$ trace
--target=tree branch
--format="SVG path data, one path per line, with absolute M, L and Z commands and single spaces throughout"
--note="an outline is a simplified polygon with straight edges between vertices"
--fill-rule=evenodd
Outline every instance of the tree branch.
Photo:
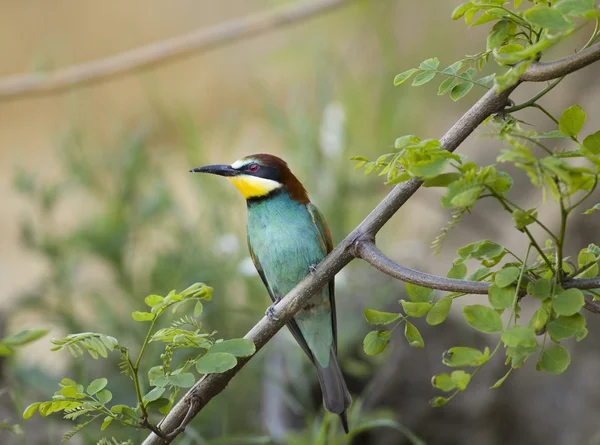
M 0 101 L 25 95 L 58 93 L 75 86 L 103 81 L 116 76 L 189 55 L 194 52 L 206 51 L 241 39 L 257 35 L 287 25 L 293 24 L 334 9 L 349 3 L 354 0 L 319 0 L 308 3 L 303 2 L 279 8 L 268 12 L 260 13 L 203 29 L 196 30 L 187 34 L 144 46 L 105 58 L 75 65 L 49 73 L 34 73 L 12 76 L 0 80 Z
M 321 288 L 365 248 L 365 244 L 373 243 L 375 235 L 396 212 L 421 186 L 422 182 L 415 180 L 409 180 L 394 187 L 369 215 L 318 265 L 315 271 L 300 282 L 276 307 L 275 315 L 279 320 L 273 321 L 265 317 L 257 323 L 245 337 L 255 343 L 257 350 L 263 347 L 288 320 L 307 303 L 313 294 Z M 224 373 L 208 375 L 199 380 L 175 406 L 160 425 L 162 431 L 172 440 L 171 432 L 179 427 L 184 419 L 190 416 L 190 404 L 195 400 L 194 415 L 198 413 L 211 399 L 222 391 L 249 359 L 241 359 L 236 367 Z M 517 84 L 498 94 L 496 87 L 492 88 L 465 113 L 440 140 L 445 149 L 453 151 L 489 116 L 503 110 L 507 103 L 508 97 L 517 86 Z M 557 78 L 588 65 L 600 59 L 600 43 L 586 50 L 552 63 L 534 63 L 527 69 L 522 78 L 531 81 L 542 81 Z M 404 268 L 392 266 L 393 262 L 388 259 L 392 264 L 384 263 L 392 272 L 419 279 L 419 284 L 425 283 L 434 276 Z M 600 280 L 596 279 L 567 280 L 562 286 L 586 289 L 600 287 Z M 465 284 L 439 277 L 434 277 L 447 291 L 450 286 L 457 286 Z M 157 445 L 166 443 L 152 432 L 142 445 Z M 487 293 L 487 289 L 480 288 L 481 282 L 474 285 L 467 281 L 470 293 Z M 373 253 L 373 248 L 365 251 Z

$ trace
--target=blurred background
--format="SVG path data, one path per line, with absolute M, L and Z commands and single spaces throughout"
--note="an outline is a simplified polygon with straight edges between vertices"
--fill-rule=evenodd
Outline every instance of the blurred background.
M 336 243 L 352 230 L 389 191 L 380 178 L 355 171 L 349 156 L 362 155 L 371 159 L 392 151 L 395 138 L 406 133 L 438 139 L 483 92 L 475 90 L 458 104 L 437 95 L 437 81 L 421 88 L 393 87 L 393 76 L 437 55 L 443 66 L 485 49 L 486 26 L 470 30 L 449 18 L 458 1 L 429 0 L 427 9 L 418 2 L 391 0 L 356 0 L 321 16 L 97 83 L 42 95 L 0 98 L 0 337 L 27 327 L 49 328 L 51 334 L 0 362 L 0 419 L 20 424 L 20 414 L 30 402 L 49 398 L 64 375 L 84 383 L 106 375 L 117 402 L 136 400 L 132 387 L 118 371 L 116 354 L 107 360 L 74 360 L 66 353 L 50 353 L 50 339 L 85 330 L 107 333 L 130 345 L 140 344 L 146 332 L 130 316 L 150 293 L 164 294 L 202 280 L 215 289 L 213 301 L 205 306 L 204 321 L 224 338 L 243 336 L 262 316 L 270 301 L 245 249 L 245 201 L 225 180 L 189 175 L 189 168 L 211 163 L 229 163 L 251 153 L 270 152 L 286 159 L 327 219 Z M 410 444 L 403 427 L 430 444 L 599 444 L 600 356 L 596 346 L 600 333 L 593 317 L 588 317 L 590 334 L 584 342 L 570 345 L 574 363 L 561 378 L 535 372 L 533 362 L 512 376 L 499 391 L 487 389 L 505 372 L 501 358 L 485 367 L 465 393 L 443 408 L 430 408 L 431 376 L 444 371 L 441 352 L 455 345 L 482 347 L 496 341 L 465 326 L 457 306 L 446 323 L 433 328 L 418 320 L 427 348 L 412 350 L 400 334 L 382 355 L 368 358 L 362 350 L 362 340 L 369 328 L 363 317 L 363 308 L 398 311 L 405 287 L 356 260 L 337 276 L 340 359 L 355 401 L 350 422 L 372 426 L 353 440 L 355 444 Z M 104 57 L 294 2 L 273 0 L 77 2 L 70 0 L 14 2 L 0 0 L 0 76 L 49 71 Z M 343 443 L 317 437 L 324 415 L 314 371 L 287 332 L 281 332 L 198 416 L 178 440 L 180 444 L 279 443 Z M 377 241 L 389 256 L 410 267 L 444 275 L 460 245 L 488 238 L 518 251 L 526 246 L 508 218 L 490 203 L 482 202 L 449 237 L 440 256 L 428 246 L 450 217 L 439 205 L 439 192 L 423 188 L 385 227 Z M 595 65 L 571 76 L 543 101 L 554 114 L 577 102 L 589 113 L 585 131 L 597 131 L 600 113 L 600 68 Z M 57 444 L 70 426 L 57 416 L 37 417 L 22 424 L 24 439 L 0 428 L 0 443 Z M 486 128 L 481 128 L 458 151 L 481 163 L 492 163 L 502 146 L 485 138 Z M 73 444 L 91 444 L 106 436 L 140 443 L 147 434 L 113 426 L 103 432 L 91 426 L 72 439 Z M 577 218 L 569 229 L 571 255 L 592 242 L 600 244 L 596 220 Z M 517 171 L 513 199 L 525 206 L 537 205 L 540 196 Z M 587 40 L 584 30 L 567 45 L 553 50 L 548 58 L 572 52 Z M 557 210 L 550 202 L 539 210 L 549 227 L 557 227 Z M 542 129 L 551 129 L 539 114 L 524 112 L 521 117 Z M 542 87 L 526 84 L 513 95 L 517 103 Z

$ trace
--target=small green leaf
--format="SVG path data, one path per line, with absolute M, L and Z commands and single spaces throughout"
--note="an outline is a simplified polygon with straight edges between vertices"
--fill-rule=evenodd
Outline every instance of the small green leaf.
M 447 186 L 461 177 L 460 173 L 443 173 L 432 178 L 425 180 L 423 184 L 424 187 L 447 187 Z
M 584 213 L 585 215 L 590 214 L 598 210 L 600 210 L 600 204 L 596 204 L 591 208 L 585 211 Z
M 453 367 L 477 367 L 488 361 L 488 357 L 480 351 L 476 349 L 468 347 L 453 347 L 444 353 L 443 358 L 443 362 L 446 366 Z
M 542 333 L 548 322 L 549 318 L 549 312 L 543 307 L 537 310 L 533 315 L 528 324 L 530 328 L 534 329 L 535 333 L 538 334 Z
M 569 316 L 573 315 L 579 312 L 585 303 L 584 296 L 580 289 L 568 289 L 566 290 L 560 290 L 556 295 L 552 303 L 553 308 L 558 315 Z
M 162 296 L 156 295 L 152 294 L 154 295 L 150 295 L 145 298 L 145 302 L 148 306 L 152 307 L 163 302 L 164 298 Z
M 151 402 L 159 399 L 165 391 L 167 389 L 163 387 L 155 387 L 145 395 L 143 397 L 143 401 L 147 404 Z
M 500 20 L 493 26 L 487 38 L 486 49 L 489 51 L 493 50 L 501 46 L 508 39 L 510 35 L 514 33 L 516 26 L 513 21 L 505 20 Z
M 240 338 L 238 339 L 234 339 L 224 340 L 220 342 L 216 343 L 209 349 L 209 353 L 224 352 L 229 353 L 237 357 L 248 357 L 254 354 L 256 350 L 255 344 L 249 339 Z
M 419 142 L 420 140 L 417 136 L 408 134 L 410 135 L 405 135 L 397 138 L 394 145 L 396 149 L 401 149 L 409 145 L 415 144 Z
M 547 328 L 549 334 L 554 341 L 560 341 L 571 337 L 583 332 L 586 327 L 586 320 L 581 314 L 577 313 L 571 316 L 559 316 L 548 324 Z
M 582 249 L 578 255 L 578 267 L 584 270 L 576 276 L 578 278 L 593 278 L 597 276 L 599 271 L 599 267 L 597 263 L 596 255 L 588 251 L 587 247 L 586 249 Z
M 221 352 L 215 353 L 208 353 L 199 359 L 196 363 L 196 369 L 201 374 L 222 373 L 236 366 L 237 364 L 237 359 L 232 354 Z
M 510 286 L 504 287 L 503 288 L 499 287 L 495 284 L 492 284 L 488 290 L 488 298 L 492 307 L 496 310 L 502 310 L 513 306 L 516 291 L 514 287 Z
M 578 17 L 583 16 L 595 10 L 595 0 L 560 0 L 554 4 L 553 3 L 553 8 L 558 10 L 565 15 Z
M 450 98 L 454 101 L 458 101 L 459 100 L 467 94 L 468 94 L 473 87 L 474 83 L 467 81 L 462 83 L 461 83 L 453 87 L 450 94 Z
M 562 374 L 566 370 L 570 363 L 570 354 L 565 348 L 559 345 L 554 345 L 544 351 L 539 364 L 539 368 L 553 374 Z
M 87 388 L 86 391 L 89 395 L 93 395 L 97 393 L 101 390 L 105 388 L 108 382 L 106 378 L 100 378 L 91 382 Z
M 449 278 L 463 280 L 467 274 L 467 267 L 464 263 L 460 262 L 462 263 L 455 264 L 452 266 L 448 272 L 447 277 Z
M 36 402 L 31 404 L 24 410 L 23 414 L 23 418 L 27 420 L 28 419 L 32 417 L 38 409 L 38 408 L 41 404 L 41 402 Z
M 105 389 L 101 390 L 95 394 L 99 402 L 105 405 L 110 402 L 112 398 L 112 394 L 109 390 Z
M 431 308 L 433 304 L 426 302 L 408 302 L 404 300 L 399 300 L 405 312 L 409 317 L 418 318 L 424 316 Z
M 507 373 L 497 381 L 494 385 L 489 388 L 491 389 L 495 389 L 501 386 L 508 377 L 512 371 L 513 368 L 510 368 Z
M 456 20 L 463 16 L 466 12 L 474 7 L 470 2 L 465 2 L 456 6 L 452 13 L 452 20 Z
M 419 74 L 413 79 L 412 86 L 419 86 L 425 84 L 429 82 L 435 77 L 436 73 L 435 71 L 424 71 Z
M 391 323 L 399 319 L 402 315 L 399 313 L 382 312 L 380 311 L 369 309 L 365 309 L 364 312 L 365 317 L 368 323 L 375 325 L 386 325 Z
M 512 216 L 515 226 L 518 230 L 522 230 L 527 226 L 535 222 L 537 217 L 537 212 L 533 209 L 527 211 L 523 211 L 519 209 L 517 209 L 512 212 Z
M 105 430 L 110 424 L 113 420 L 114 418 L 110 416 L 106 416 L 101 426 L 101 431 Z
M 529 282 L 527 286 L 527 292 L 532 296 L 538 299 L 543 301 L 551 297 L 552 285 L 551 281 L 545 278 L 541 278 L 533 282 Z
M 32 342 L 44 336 L 48 333 L 48 329 L 25 329 L 13 334 L 8 336 L 1 340 L 3 344 L 10 347 L 19 346 Z
M 529 328 L 517 325 L 513 326 L 513 327 L 506 329 L 503 333 L 501 337 L 502 342 L 508 347 L 518 347 L 520 346 L 529 348 L 537 346 L 536 336 L 533 330 Z
M 132 314 L 132 318 L 136 321 L 151 321 L 154 319 L 155 315 L 151 313 L 147 312 L 134 311 Z
M 451 90 L 458 84 L 459 80 L 455 77 L 448 77 L 439 85 L 438 94 L 439 95 L 443 95 L 450 91 Z
M 463 312 L 467 321 L 473 328 L 486 333 L 498 332 L 502 330 L 502 320 L 499 314 L 489 307 L 482 305 L 472 305 L 463 307 Z
M 463 391 L 466 389 L 471 379 L 471 374 L 465 372 L 461 370 L 456 370 L 451 373 L 451 379 L 455 385 L 458 390 Z
M 435 292 L 435 290 L 416 285 L 410 283 L 406 283 L 405 286 L 407 295 L 410 300 L 414 302 L 432 302 Z
M 413 68 L 413 69 L 408 70 L 395 76 L 394 81 L 394 85 L 397 86 L 405 82 L 416 73 L 421 71 L 418 69 Z
M 448 297 L 444 297 L 434 304 L 428 313 L 426 318 L 426 322 L 431 326 L 438 325 L 445 321 L 448 316 L 452 303 L 452 299 Z
M 506 287 L 515 282 L 516 282 L 520 274 L 520 270 L 518 267 L 510 266 L 502 269 L 494 273 L 494 282 L 498 287 L 502 288 Z
M 179 387 L 187 388 L 192 386 L 195 382 L 194 374 L 189 373 L 173 374 L 166 376 L 167 382 L 174 386 Z M 199 361 L 206 356 L 205 354 Z M 164 389 L 163 387 L 159 389 Z
M 435 397 L 429 401 L 430 406 L 435 407 L 439 407 L 443 406 L 449 402 L 450 400 L 449 398 L 441 397 L 442 396 L 439 396 Z
M 456 388 L 456 384 L 452 380 L 451 376 L 448 374 L 442 374 L 433 376 L 432 381 L 432 386 L 443 391 L 448 392 L 452 391 Z
M 592 153 L 596 155 L 600 154 L 600 131 L 598 131 L 594 133 L 587 136 L 583 141 L 583 143 L 584 147 L 591 151 Z
M 363 349 L 367 355 L 376 355 L 382 352 L 386 347 L 391 337 L 391 331 L 387 330 L 382 331 L 372 331 L 367 334 L 364 339 L 363 344 Z
M 567 29 L 573 26 L 573 22 L 556 9 L 539 5 L 525 11 L 525 17 L 530 23 L 544 28 Z
M 203 306 L 201 301 L 199 301 L 195 304 L 194 311 L 194 317 L 198 317 L 202 314 L 203 310 Z
M 424 61 L 420 64 L 419 69 L 426 71 L 436 71 L 439 66 L 439 62 L 438 58 L 434 57 L 435 58 L 431 58 Z
M 405 336 L 410 346 L 416 348 L 424 348 L 424 342 L 422 337 L 418 329 L 414 325 L 407 321 L 406 320 L 405 327 Z
M 575 105 L 566 109 L 562 114 L 559 120 L 559 130 L 563 133 L 568 136 L 577 136 L 584 124 L 586 119 L 586 113 L 582 110 L 580 106 Z

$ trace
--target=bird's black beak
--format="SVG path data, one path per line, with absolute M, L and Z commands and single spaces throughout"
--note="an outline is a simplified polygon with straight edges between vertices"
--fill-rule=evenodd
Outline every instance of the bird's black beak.
M 233 168 L 230 165 L 220 164 L 218 165 L 211 165 L 202 167 L 198 167 L 190 170 L 190 172 L 208 173 L 227 177 L 239 175 L 239 171 Z

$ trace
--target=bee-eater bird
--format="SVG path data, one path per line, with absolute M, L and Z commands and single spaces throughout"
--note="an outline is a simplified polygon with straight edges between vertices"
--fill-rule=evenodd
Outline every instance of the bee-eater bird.
M 246 199 L 248 212 L 247 219 L 247 240 L 251 258 L 273 302 L 265 314 L 274 319 L 273 307 L 304 278 L 311 272 L 314 268 L 332 249 L 331 235 L 323 216 L 309 200 L 306 190 L 282 159 L 268 154 L 257 154 L 242 158 L 231 165 L 212 165 L 189 170 L 223 176 L 232 182 Z M 323 395 L 324 405 L 327 410 L 340 416 L 344 431 L 348 432 L 346 409 L 351 405 L 351 398 L 337 360 L 337 337 L 334 292 L 334 279 L 312 297 L 304 308 L 299 311 L 287 325 L 294 337 L 315 366 Z

